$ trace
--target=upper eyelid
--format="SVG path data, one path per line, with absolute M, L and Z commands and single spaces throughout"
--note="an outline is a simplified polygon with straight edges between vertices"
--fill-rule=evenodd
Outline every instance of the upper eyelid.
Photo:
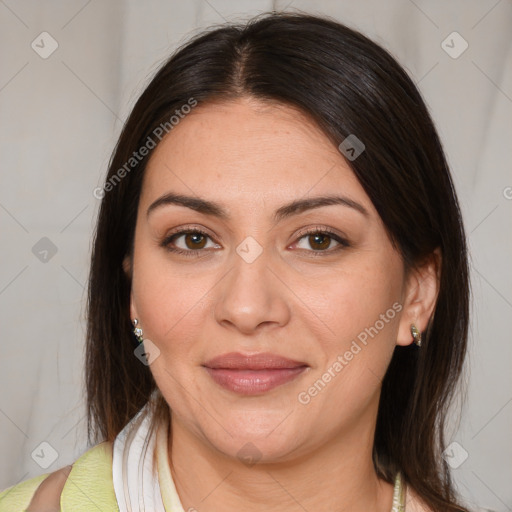
M 325 233 L 331 235 L 336 236 L 342 239 L 347 239 L 346 235 L 343 234 L 332 228 L 327 227 L 323 226 L 313 226 L 299 231 L 295 236 L 299 236 L 301 237 L 313 233 Z
M 193 226 L 183 226 L 171 231 L 163 237 L 166 239 L 179 235 L 188 234 L 186 233 L 195 232 L 206 235 L 213 239 L 217 238 L 214 236 L 205 228 Z
M 313 226 L 311 227 L 302 229 L 297 232 L 294 236 L 304 236 L 308 234 L 315 233 L 325 233 L 335 235 L 341 238 L 347 238 L 343 233 L 339 233 L 332 228 L 321 226 Z M 185 226 L 179 228 L 175 231 L 173 231 L 166 235 L 165 238 L 169 238 L 177 235 L 181 235 L 192 232 L 195 232 L 206 235 L 213 239 L 217 238 L 209 232 L 206 228 L 201 228 L 193 226 Z M 220 239 L 222 238 L 218 237 Z

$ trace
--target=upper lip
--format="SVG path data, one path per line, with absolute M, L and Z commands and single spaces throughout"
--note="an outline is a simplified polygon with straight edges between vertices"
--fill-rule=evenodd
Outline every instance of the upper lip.
M 259 353 L 248 355 L 236 352 L 231 352 L 212 358 L 202 365 L 212 369 L 242 369 L 251 370 L 274 369 L 279 369 L 294 368 L 308 365 L 306 363 L 293 360 L 271 353 Z

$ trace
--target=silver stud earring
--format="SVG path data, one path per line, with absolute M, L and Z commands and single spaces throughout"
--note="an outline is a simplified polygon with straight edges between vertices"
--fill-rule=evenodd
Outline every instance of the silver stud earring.
M 134 328 L 133 332 L 139 343 L 142 343 L 143 341 L 143 332 L 142 328 L 138 327 L 139 321 L 136 317 L 133 321 Z
M 414 324 L 411 324 L 410 328 L 412 336 L 413 336 L 414 343 L 419 347 L 420 347 L 422 342 L 422 338 L 421 333 Z

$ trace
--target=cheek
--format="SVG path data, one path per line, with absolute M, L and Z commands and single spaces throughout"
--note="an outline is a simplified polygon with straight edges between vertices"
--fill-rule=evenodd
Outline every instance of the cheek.
M 150 339 L 163 351 L 173 349 L 173 351 L 184 350 L 192 343 L 200 326 L 204 324 L 205 306 L 208 296 L 208 292 L 214 284 L 213 277 L 205 275 L 200 279 L 195 278 L 189 271 L 184 271 L 169 265 L 161 255 L 154 253 L 158 251 L 142 250 L 135 258 L 134 277 L 132 285 L 132 296 L 137 313 L 140 317 L 145 337 Z M 177 339 L 180 343 L 168 343 Z
M 346 411 L 363 410 L 374 397 L 386 372 L 396 343 L 401 307 L 400 303 L 402 275 L 401 260 L 390 254 L 388 258 L 368 258 L 364 263 L 363 258 L 355 259 L 352 265 L 346 267 L 337 279 L 324 280 L 322 286 L 318 285 L 310 295 L 316 317 L 322 321 L 316 325 L 324 325 L 324 335 L 316 340 L 322 341 L 324 357 L 307 384 L 310 388 L 305 388 L 303 397 L 306 401 L 310 398 L 319 412 L 332 410 L 329 405 L 333 401 L 343 403 Z
M 321 341 L 323 356 L 319 366 L 305 383 L 297 397 L 300 404 L 305 404 L 312 416 L 318 415 L 324 417 L 326 424 L 335 427 L 363 414 L 375 400 L 393 353 L 396 343 L 400 313 L 402 307 L 399 301 L 400 289 L 389 282 L 384 274 L 377 280 L 368 279 L 363 281 L 356 275 L 344 280 L 343 284 L 331 285 L 326 289 L 321 303 L 315 312 L 329 328 L 328 336 L 319 337 L 316 341 Z M 375 278 L 375 272 L 366 275 Z M 340 403 L 340 407 L 332 406 Z
M 316 318 L 316 324 L 324 333 L 324 338 L 332 341 L 336 348 L 340 348 L 359 336 L 362 340 L 367 330 L 376 326 L 381 336 L 395 340 L 399 317 L 402 278 L 400 262 L 374 258 L 366 262 L 362 258 L 356 259 L 334 277 L 308 281 L 307 286 L 296 293 L 308 298 L 305 302 L 308 307 L 303 313 L 309 318 Z M 296 283 L 296 290 L 300 290 L 301 283 Z M 308 313 L 307 309 L 315 313 L 315 317 Z

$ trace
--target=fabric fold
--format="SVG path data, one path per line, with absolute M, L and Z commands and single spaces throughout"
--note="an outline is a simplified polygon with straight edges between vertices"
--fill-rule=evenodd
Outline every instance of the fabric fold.
M 116 438 L 113 445 L 113 456 L 112 469 L 114 489 L 120 512 L 167 512 L 163 503 L 156 466 L 155 453 L 156 439 L 155 435 L 149 436 L 149 428 L 151 421 L 151 415 L 148 410 L 149 402 L 137 414 L 123 429 Z

